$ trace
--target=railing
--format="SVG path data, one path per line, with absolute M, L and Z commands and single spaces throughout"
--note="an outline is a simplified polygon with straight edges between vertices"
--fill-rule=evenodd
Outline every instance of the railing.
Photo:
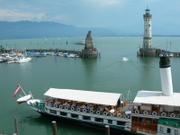
M 106 114 L 104 111 L 104 113 L 101 111 L 92 112 L 89 110 L 90 111 L 86 110 L 85 112 L 85 110 L 80 108 L 80 109 L 76 107 L 75 106 L 72 110 L 72 107 L 63 106 L 59 107 L 60 106 L 54 106 L 46 104 L 45 107 L 45 108 L 58 111 L 63 111 L 77 114 L 84 115 L 99 117 L 105 118 L 110 117 L 117 120 L 119 119 L 123 119 L 125 121 L 129 121 L 130 119 L 130 115 L 125 115 L 125 112 L 124 114 L 119 116 L 110 114 Z
M 180 119 L 180 112 L 174 111 L 175 112 L 171 112 L 161 111 L 162 112 L 158 111 L 153 111 L 139 110 L 133 110 L 132 114 L 133 112 L 133 115 L 136 115 L 146 116 L 150 117 L 148 116 L 153 117 L 158 117 L 167 118 L 171 118 Z

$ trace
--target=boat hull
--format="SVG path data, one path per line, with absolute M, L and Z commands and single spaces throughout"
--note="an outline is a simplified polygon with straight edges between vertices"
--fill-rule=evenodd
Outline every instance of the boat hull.
M 66 124 L 72 123 L 70 124 L 75 125 L 79 124 L 77 125 L 81 126 L 94 129 L 95 128 L 96 130 L 100 130 L 105 133 L 106 133 L 106 130 L 108 129 L 106 129 L 104 124 L 102 124 L 92 123 L 87 121 L 83 121 L 75 119 L 64 117 L 53 115 L 49 114 L 45 112 L 42 112 L 36 111 L 41 114 L 42 117 L 44 117 L 54 120 L 63 122 L 62 121 L 64 122 L 62 123 L 68 123 Z M 110 126 L 110 134 L 113 135 L 139 135 L 141 134 L 133 133 L 131 132 L 120 128 L 115 126 Z

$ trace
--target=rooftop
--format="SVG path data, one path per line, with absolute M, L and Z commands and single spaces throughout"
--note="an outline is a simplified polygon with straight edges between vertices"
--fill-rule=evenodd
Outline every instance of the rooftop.
M 138 91 L 138 92 L 133 102 L 134 103 L 149 104 L 160 105 L 171 106 L 175 106 L 180 107 L 180 103 L 179 101 L 180 97 L 180 93 L 173 93 L 173 95 L 172 96 L 168 96 L 162 95 L 164 94 L 160 91 L 147 91 L 141 90 L 143 91 Z
M 116 106 L 119 99 L 121 95 L 122 94 L 116 93 L 100 92 L 88 91 L 82 90 L 66 89 L 49 88 L 44 94 L 45 96 L 58 99 L 62 99 L 75 101 L 82 102 L 91 103 L 95 104 L 104 105 Z

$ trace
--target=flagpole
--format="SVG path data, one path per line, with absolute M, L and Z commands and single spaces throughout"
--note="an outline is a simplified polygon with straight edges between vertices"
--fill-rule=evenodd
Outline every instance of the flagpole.
M 19 86 L 21 89 L 24 95 L 27 95 L 25 91 L 23 89 L 19 83 Z

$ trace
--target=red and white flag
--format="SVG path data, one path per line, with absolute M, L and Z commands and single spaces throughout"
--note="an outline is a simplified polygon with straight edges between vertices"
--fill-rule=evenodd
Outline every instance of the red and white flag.
M 22 91 L 21 87 L 19 86 L 21 85 L 18 85 L 14 92 L 13 96 L 15 97 L 18 93 Z

